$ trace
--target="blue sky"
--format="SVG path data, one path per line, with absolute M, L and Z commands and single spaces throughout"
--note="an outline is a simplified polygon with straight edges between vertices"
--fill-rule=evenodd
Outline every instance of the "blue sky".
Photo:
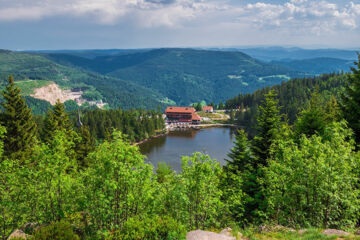
M 360 45 L 360 0 L 347 1 L 343 0 L 0 0 L 0 48 L 17 50 L 32 49 L 52 49 L 135 48 L 170 47 L 187 47 L 268 46 L 297 46 L 311 48 L 352 48 L 358 49 Z

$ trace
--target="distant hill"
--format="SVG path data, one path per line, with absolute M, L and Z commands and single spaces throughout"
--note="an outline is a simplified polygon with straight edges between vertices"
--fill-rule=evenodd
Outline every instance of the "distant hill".
M 188 49 L 155 49 L 151 50 L 134 52 L 127 54 L 122 53 L 113 55 L 99 56 L 92 59 L 87 59 L 69 54 L 50 53 L 45 56 L 58 63 L 79 67 L 109 76 L 126 80 L 140 85 L 153 90 L 175 102 L 179 105 L 185 105 L 203 100 L 207 102 L 217 102 L 222 101 L 241 92 L 243 93 L 252 92 L 258 88 L 276 84 L 289 79 L 303 74 L 283 66 L 265 63 L 258 61 L 243 53 L 237 52 L 200 50 Z
M 322 73 L 348 71 L 357 54 L 353 51 L 332 49 L 308 50 L 297 48 L 263 48 L 243 49 L 247 54 L 239 51 L 242 49 L 212 49 L 214 50 L 166 48 L 162 49 L 140 49 L 126 50 L 120 49 L 98 50 L 76 50 L 38 51 L 29 53 L 13 52 L 4 50 L 0 52 L 0 78 L 5 79 L 10 72 L 19 80 L 43 80 L 52 81 L 64 88 L 81 90 L 85 92 L 84 96 L 91 100 L 101 99 L 111 107 L 136 108 L 155 108 L 159 106 L 164 107 L 169 104 L 184 105 L 202 101 L 218 103 L 242 93 L 250 93 L 260 88 L 281 83 L 292 78 L 317 75 Z M 265 63 L 265 59 L 272 61 Z M 260 60 L 253 58 L 258 56 Z
M 101 99 L 109 104 L 111 108 L 120 107 L 127 109 L 143 107 L 146 108 L 155 108 L 161 105 L 165 98 L 156 92 L 135 83 L 108 76 L 104 76 L 100 74 L 77 68 L 61 65 L 42 56 L 35 54 L 6 51 L 2 50 L 0 53 L 0 87 L 5 85 L 7 77 L 11 74 L 14 76 L 16 81 L 24 80 L 52 81 L 65 89 L 81 89 L 84 93 L 84 97 L 90 100 L 97 100 Z
M 233 51 L 239 51 L 247 54 L 254 58 L 265 61 L 292 60 L 298 60 L 318 58 L 334 58 L 346 60 L 357 60 L 356 50 L 327 49 L 305 49 L 294 47 L 289 48 L 279 47 L 256 47 L 254 48 L 232 48 L 226 50 Z
M 45 54 L 64 54 L 81 57 L 90 59 L 94 59 L 95 57 L 104 56 L 116 55 L 125 54 L 129 54 L 139 52 L 149 51 L 151 49 L 86 49 L 82 50 L 42 50 L 26 51 L 30 53 Z
M 354 64 L 354 60 L 346 60 L 334 58 L 327 58 L 324 57 L 320 58 L 316 58 L 299 60 L 281 61 L 272 61 L 271 63 L 275 64 L 294 69 L 301 72 L 305 72 L 312 75 L 335 72 L 347 72 L 351 71 L 350 69 Z

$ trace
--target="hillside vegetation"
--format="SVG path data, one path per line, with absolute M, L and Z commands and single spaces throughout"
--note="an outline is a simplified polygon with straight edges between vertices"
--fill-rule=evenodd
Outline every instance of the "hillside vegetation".
M 256 124 L 256 120 L 258 113 L 258 108 L 266 93 L 267 93 L 272 89 L 278 93 L 279 104 L 283 107 L 279 110 L 282 114 L 286 114 L 288 120 L 292 124 L 296 119 L 298 114 L 308 106 L 310 98 L 314 92 L 318 92 L 326 103 L 333 95 L 340 100 L 340 93 L 343 92 L 345 86 L 348 81 L 348 74 L 323 74 L 322 76 L 295 79 L 270 87 L 259 89 L 250 94 L 240 94 L 237 96 L 226 101 L 225 108 L 229 110 L 232 109 L 238 109 L 240 110 L 232 113 L 235 122 L 241 126 L 245 126 L 252 134 L 254 130 L 253 128 Z
M 133 52 L 126 54 L 122 53 L 117 55 L 103 56 L 99 56 L 92 59 L 88 59 L 68 54 L 58 54 L 54 53 L 46 55 L 49 59 L 70 66 L 76 66 L 110 76 L 133 82 L 153 90 L 174 101 L 179 105 L 187 105 L 194 102 L 199 102 L 203 100 L 207 102 L 218 102 L 234 96 L 240 92 L 243 93 L 251 92 L 261 87 L 272 85 L 303 74 L 285 67 L 271 64 L 266 64 L 256 60 L 245 54 L 238 52 L 212 51 L 205 50 L 183 49 L 156 49 L 147 51 Z
M 26 95 L 36 87 L 38 87 L 32 84 L 45 85 L 47 81 L 52 81 L 63 88 L 72 89 L 81 89 L 84 93 L 84 97 L 89 96 L 100 96 L 104 102 L 107 102 L 112 108 L 121 107 L 126 109 L 142 107 L 147 108 L 155 108 L 162 105 L 161 101 L 164 99 L 161 95 L 151 90 L 132 82 L 126 81 L 116 78 L 102 75 L 77 68 L 60 65 L 42 56 L 34 54 L 0 50 L 0 87 L 4 84 L 8 76 L 12 74 L 16 81 L 24 81 L 35 80 L 30 86 L 24 82 L 19 83 Z M 95 100 L 90 97 L 89 100 Z

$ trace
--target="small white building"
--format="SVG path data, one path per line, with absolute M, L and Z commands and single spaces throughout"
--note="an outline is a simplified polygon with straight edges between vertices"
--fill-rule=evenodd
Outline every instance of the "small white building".
M 207 113 L 213 113 L 214 111 L 212 106 L 203 106 L 202 108 L 202 112 L 203 111 Z

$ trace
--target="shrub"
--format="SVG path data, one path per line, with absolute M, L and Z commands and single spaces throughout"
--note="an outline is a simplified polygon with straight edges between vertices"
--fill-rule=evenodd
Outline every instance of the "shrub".
M 42 227 L 37 231 L 35 233 L 30 239 L 33 240 L 50 240 L 48 239 L 55 240 L 78 240 L 80 239 L 74 232 L 71 225 L 69 223 L 62 221 L 58 222 L 54 222 L 49 225 Z
M 152 218 L 146 217 L 142 219 L 138 217 L 130 218 L 124 225 L 121 230 L 114 233 L 109 239 L 110 240 L 120 239 L 125 240 L 177 240 L 181 240 L 185 239 L 186 231 L 184 227 L 172 218 L 168 217 L 159 217 L 157 216 Z

